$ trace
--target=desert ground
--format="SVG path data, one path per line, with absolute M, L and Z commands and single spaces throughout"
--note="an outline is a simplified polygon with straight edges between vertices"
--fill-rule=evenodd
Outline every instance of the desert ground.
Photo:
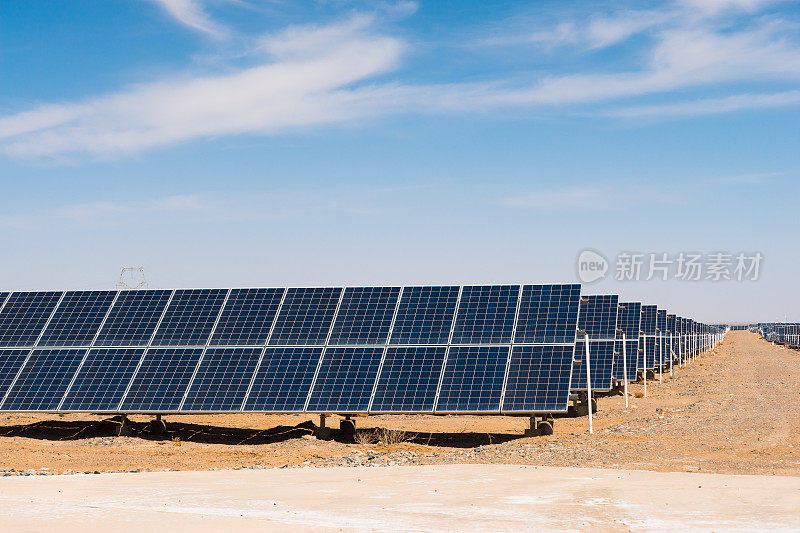
M 308 415 L 268 415 L 168 416 L 166 436 L 149 434 L 144 423 L 152 417 L 132 417 L 142 423 L 136 435 L 116 437 L 118 423 L 103 416 L 5 414 L 0 416 L 0 467 L 5 475 L 63 473 L 290 467 L 302 466 L 325 467 L 331 466 L 489 463 L 630 469 L 660 471 L 800 476 L 800 352 L 769 344 L 747 331 L 730 332 L 723 343 L 685 368 L 676 368 L 674 378 L 665 373 L 662 383 L 649 381 L 645 399 L 641 383 L 629 386 L 629 406 L 626 410 L 622 394 L 599 397 L 593 436 L 588 433 L 588 417 L 556 419 L 553 436 L 523 437 L 528 418 L 456 416 L 371 416 L 356 419 L 359 431 L 369 435 L 376 427 L 399 431 L 402 442 L 356 444 L 342 436 L 332 441 L 319 440 L 310 435 L 319 418 Z M 328 417 L 328 425 L 338 429 L 338 417 Z

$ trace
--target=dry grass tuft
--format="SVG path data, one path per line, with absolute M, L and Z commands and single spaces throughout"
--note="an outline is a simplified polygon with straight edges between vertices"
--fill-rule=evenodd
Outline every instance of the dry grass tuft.
M 371 431 L 357 431 L 354 436 L 354 440 L 357 444 L 364 445 L 373 445 L 377 444 L 386 447 L 392 445 L 410 441 L 414 439 L 416 435 L 399 430 L 395 430 L 384 428 L 378 428 Z

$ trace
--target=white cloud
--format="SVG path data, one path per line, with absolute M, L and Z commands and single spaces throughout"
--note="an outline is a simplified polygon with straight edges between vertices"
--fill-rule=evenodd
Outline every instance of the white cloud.
M 628 184 L 618 184 L 603 187 L 591 186 L 575 186 L 562 189 L 545 190 L 504 198 L 500 204 L 513 207 L 562 210 L 567 209 L 579 209 L 586 208 L 603 210 L 615 208 L 624 202 L 645 201 L 663 203 L 669 203 L 675 200 L 671 197 L 660 192 L 635 188 Z
M 216 38 L 221 38 L 228 35 L 228 29 L 212 20 L 205 11 L 203 5 L 197 0 L 147 0 L 158 4 L 172 17 L 181 24 L 209 35 Z
M 709 98 L 677 103 L 627 107 L 611 111 L 607 115 L 622 118 L 647 118 L 651 117 L 668 118 L 677 118 L 734 112 L 744 110 L 752 110 L 787 106 L 800 104 L 800 90 L 795 90 L 768 94 L 743 94 L 720 98 Z
M 403 47 L 401 42 L 393 38 L 369 35 L 358 25 L 348 21 L 345 25 L 287 32 L 271 41 L 269 50 L 279 58 L 273 61 L 225 75 L 144 84 L 122 92 L 74 104 L 45 105 L 31 111 L 0 118 L 0 144 L 7 153 L 20 156 L 53 156 L 69 154 L 105 155 L 131 152 L 194 138 L 255 132 L 269 134 L 297 127 L 346 121 L 362 116 L 362 111 L 352 101 L 346 89 L 350 84 L 366 80 L 394 68 L 399 60 Z

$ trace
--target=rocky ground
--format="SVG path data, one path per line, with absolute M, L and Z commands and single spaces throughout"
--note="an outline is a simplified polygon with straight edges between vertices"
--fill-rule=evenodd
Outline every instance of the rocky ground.
M 167 417 L 167 435 L 151 435 L 145 428 L 149 417 L 132 417 L 142 425 L 132 437 L 116 437 L 118 422 L 96 415 L 0 415 L 0 472 L 1 476 L 172 470 L 258 469 L 269 468 L 413 465 L 489 463 L 595 467 L 645 470 L 798 476 L 800 471 L 800 352 L 772 345 L 747 332 L 730 332 L 721 345 L 686 368 L 675 369 L 675 376 L 663 375 L 663 382 L 649 382 L 645 399 L 642 384 L 630 384 L 628 409 L 621 394 L 599 398 L 599 411 L 594 418 L 594 434 L 588 434 L 587 417 L 556 419 L 553 436 L 523 437 L 528 418 L 456 416 L 376 416 L 356 419 L 361 445 L 337 435 L 335 441 L 318 440 L 312 434 L 315 421 L 307 415 L 231 415 Z M 338 427 L 337 417 L 328 417 L 329 426 Z

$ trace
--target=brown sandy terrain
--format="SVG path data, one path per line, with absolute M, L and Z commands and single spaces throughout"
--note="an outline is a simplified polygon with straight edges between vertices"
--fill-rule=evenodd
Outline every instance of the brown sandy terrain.
M 584 466 L 630 469 L 800 476 L 800 352 L 771 345 L 747 332 L 730 332 L 724 342 L 711 354 L 701 357 L 686 369 L 676 369 L 674 380 L 665 375 L 663 384 L 649 382 L 647 398 L 630 398 L 630 409 L 625 409 L 623 396 L 600 397 L 594 435 L 588 435 L 586 417 L 557 419 L 553 436 L 522 438 L 527 418 L 455 416 L 377 416 L 357 419 L 359 429 L 382 427 L 404 431 L 414 440 L 386 447 L 316 440 L 305 427 L 293 427 L 316 418 L 308 415 L 267 415 L 167 416 L 169 434 L 165 436 L 149 435 L 144 429 L 131 437 L 116 437 L 117 423 L 95 415 L 0 415 L 0 467 L 8 476 L 29 470 L 56 473 L 72 471 L 190 470 L 275 467 L 474 463 L 498 463 L 558 466 Z M 632 384 L 629 389 L 631 395 L 642 391 L 642 384 Z M 329 417 L 329 426 L 338 427 L 337 417 Z M 150 417 L 132 417 L 145 423 Z

